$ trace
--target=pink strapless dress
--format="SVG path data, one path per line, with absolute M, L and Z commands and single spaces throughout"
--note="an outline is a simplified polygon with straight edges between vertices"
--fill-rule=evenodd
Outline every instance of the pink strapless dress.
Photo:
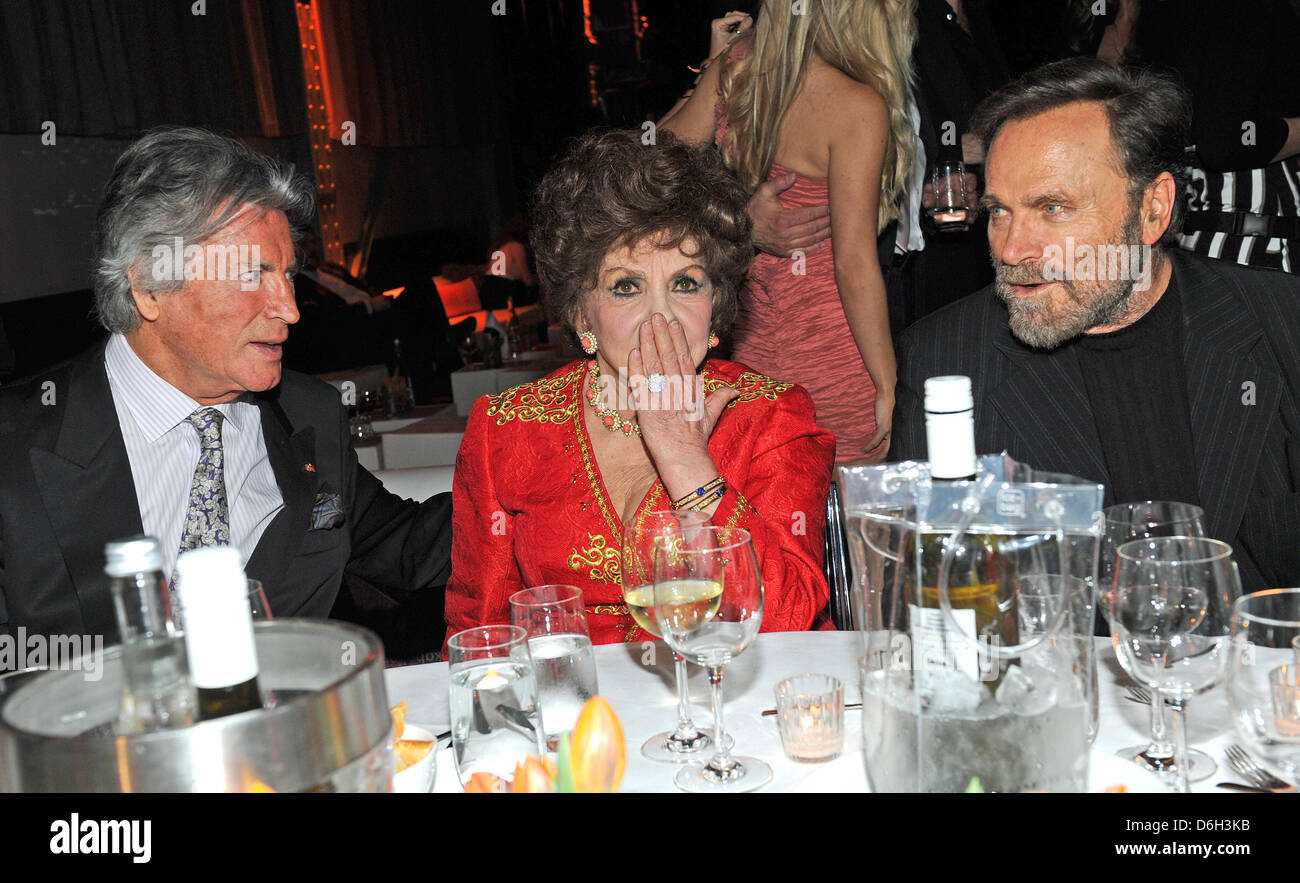
M 735 326 L 733 359 L 771 377 L 800 384 L 809 392 L 815 405 L 817 423 L 835 434 L 837 463 L 861 458 L 877 428 L 875 416 L 876 389 L 849 328 L 835 280 L 832 242 L 830 237 L 805 251 L 804 257 L 782 258 L 758 252 L 741 293 L 739 317 Z M 786 208 L 829 205 L 828 181 L 796 174 L 796 182 L 779 197 Z M 720 144 L 728 129 L 725 105 L 719 96 L 715 142 Z M 774 164 L 768 179 L 789 174 L 784 167 Z M 858 246 L 875 248 L 874 241 Z

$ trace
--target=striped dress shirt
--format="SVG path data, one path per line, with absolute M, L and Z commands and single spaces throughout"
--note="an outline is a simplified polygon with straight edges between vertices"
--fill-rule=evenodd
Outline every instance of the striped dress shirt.
M 160 539 L 165 559 L 164 573 L 173 573 L 186 512 L 192 479 L 200 454 L 200 437 L 184 418 L 202 406 L 153 372 L 136 354 L 123 335 L 113 334 L 105 350 L 105 366 L 131 469 L 144 532 Z M 213 406 L 223 414 L 222 441 L 225 459 L 225 477 L 232 540 L 246 565 L 266 527 L 283 507 L 283 500 L 270 463 L 262 431 L 260 408 L 249 401 L 238 400 Z

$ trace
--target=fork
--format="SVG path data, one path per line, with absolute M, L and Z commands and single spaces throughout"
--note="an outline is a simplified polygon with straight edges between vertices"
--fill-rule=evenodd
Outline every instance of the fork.
M 1230 766 L 1249 783 L 1274 793 L 1296 793 L 1296 787 L 1276 777 L 1264 770 L 1255 763 L 1240 746 L 1231 743 L 1225 750 L 1225 755 Z
M 1131 701 L 1149 705 L 1151 704 L 1151 695 L 1145 690 L 1137 686 L 1128 686 L 1126 699 L 1127 698 Z

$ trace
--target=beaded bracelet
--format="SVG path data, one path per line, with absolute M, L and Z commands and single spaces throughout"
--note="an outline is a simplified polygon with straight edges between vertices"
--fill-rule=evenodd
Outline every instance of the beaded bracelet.
M 693 492 L 673 502 L 672 510 L 681 510 L 685 508 L 691 511 L 704 508 L 713 503 L 715 498 L 719 499 L 726 494 L 726 479 L 719 475 Z

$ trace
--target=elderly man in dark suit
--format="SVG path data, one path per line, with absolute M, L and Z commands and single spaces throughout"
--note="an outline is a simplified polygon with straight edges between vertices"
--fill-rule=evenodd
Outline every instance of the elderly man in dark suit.
M 985 197 L 996 283 L 917 324 L 900 343 L 900 376 L 893 458 L 926 458 L 923 383 L 930 375 L 965 374 L 973 378 L 977 447 L 983 452 L 1005 451 L 1037 468 L 1070 473 L 1106 484 L 1108 503 L 1170 499 L 1203 506 L 1209 534 L 1233 544 L 1245 590 L 1300 583 L 1300 284 L 1281 272 L 1248 270 L 1182 253 L 1175 247 L 1184 207 L 1184 146 L 1189 109 L 1183 89 L 1152 75 L 1129 76 L 1092 59 L 1075 59 L 1039 68 L 985 100 L 972 123 L 987 150 Z
M 105 542 L 143 532 L 160 538 L 169 575 L 181 551 L 224 543 L 240 549 L 248 576 L 262 580 L 276 616 L 328 617 L 338 599 L 345 570 L 399 600 L 423 589 L 441 592 L 450 571 L 450 493 L 419 504 L 390 495 L 357 461 L 349 442 L 348 421 L 336 391 L 324 383 L 281 369 L 282 346 L 298 314 L 294 297 L 295 241 L 315 214 L 312 184 L 289 168 L 232 140 L 192 127 L 154 130 L 130 145 L 117 162 L 97 219 L 96 310 L 110 336 L 105 343 L 0 395 L 0 632 L 117 635 L 108 580 L 103 573 Z

